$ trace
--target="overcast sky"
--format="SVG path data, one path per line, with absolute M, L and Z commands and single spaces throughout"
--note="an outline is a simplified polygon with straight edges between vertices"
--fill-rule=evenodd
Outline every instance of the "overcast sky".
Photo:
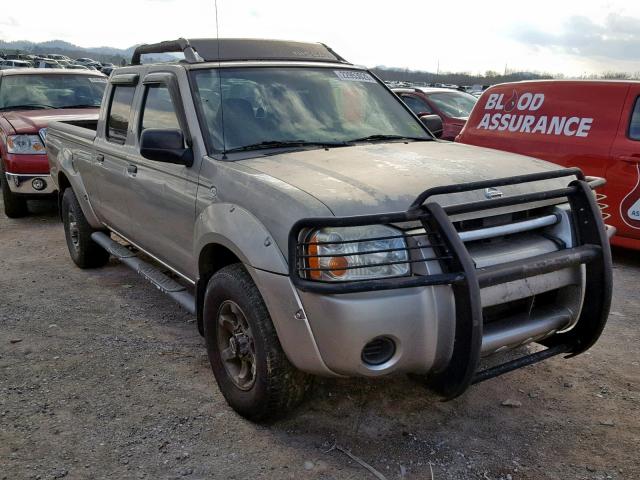
M 350 61 L 369 66 L 381 65 L 435 71 L 439 64 L 441 71 L 459 71 L 478 72 L 509 69 L 544 71 L 572 75 L 608 71 L 640 72 L 640 0 L 595 1 L 591 0 L 477 1 L 445 1 L 411 0 L 393 1 L 325 0 L 321 1 L 289 0 L 218 0 L 220 36 L 287 39 L 324 42 Z M 148 43 L 180 37 L 214 37 L 216 33 L 214 0 L 29 0 L 28 8 L 4 9 L 0 18 L 0 39 L 39 41 L 61 39 L 86 47 L 105 46 L 125 48 L 138 43 Z

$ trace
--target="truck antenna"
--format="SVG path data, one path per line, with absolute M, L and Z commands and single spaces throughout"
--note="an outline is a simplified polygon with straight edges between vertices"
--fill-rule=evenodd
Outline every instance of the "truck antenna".
M 218 62 L 218 75 L 219 87 L 220 109 L 221 117 L 222 139 L 223 143 L 222 152 L 222 159 L 225 160 L 227 159 L 226 152 L 226 144 L 224 122 L 223 94 L 222 84 L 222 80 L 220 66 L 220 39 L 219 35 L 218 12 L 218 4 L 217 0 L 214 0 L 215 11 L 216 31 L 217 48 Z

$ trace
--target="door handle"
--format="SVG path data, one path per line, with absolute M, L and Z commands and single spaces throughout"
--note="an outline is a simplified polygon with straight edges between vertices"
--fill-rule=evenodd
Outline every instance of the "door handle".
M 640 163 L 640 154 L 632 154 L 630 155 L 620 155 L 618 158 L 623 161 L 631 163 Z
M 127 173 L 131 176 L 135 176 L 137 172 L 137 166 L 132 164 L 129 164 L 127 167 Z
M 104 155 L 102 154 L 97 154 L 95 158 L 96 160 L 99 164 L 103 164 L 104 160 Z

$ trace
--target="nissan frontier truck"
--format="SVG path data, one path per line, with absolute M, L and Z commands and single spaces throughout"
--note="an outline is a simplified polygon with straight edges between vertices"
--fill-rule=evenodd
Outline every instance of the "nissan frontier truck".
M 428 129 L 433 117 L 419 118 L 370 71 L 349 63 L 324 44 L 242 39 L 183 39 L 137 47 L 130 66 L 118 69 L 109 78 L 98 121 L 55 122 L 49 126 L 47 148 L 70 256 L 80 268 L 102 267 L 113 255 L 196 315 L 215 377 L 226 400 L 240 414 L 257 422 L 287 413 L 302 400 L 313 376 L 344 377 L 411 373 L 444 398 L 460 396 L 470 385 L 559 354 L 570 358 L 590 348 L 601 334 L 609 312 L 612 286 L 609 235 L 592 190 L 604 182 L 581 172 L 523 156 L 437 140 Z M 171 63 L 142 64 L 141 55 L 180 51 L 185 59 Z M 498 353 L 536 343 L 508 361 Z

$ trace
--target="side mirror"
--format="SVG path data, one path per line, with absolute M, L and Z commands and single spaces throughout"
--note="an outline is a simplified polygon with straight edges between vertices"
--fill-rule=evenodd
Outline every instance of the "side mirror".
M 424 126 L 437 138 L 441 138 L 443 131 L 443 123 L 441 118 L 439 115 L 432 114 L 428 115 L 423 115 L 419 117 Z
M 140 144 L 140 152 L 143 157 L 147 159 L 166 163 L 181 164 L 190 167 L 193 163 L 193 153 L 191 148 L 185 148 L 183 133 L 178 129 L 146 129 L 141 133 Z

